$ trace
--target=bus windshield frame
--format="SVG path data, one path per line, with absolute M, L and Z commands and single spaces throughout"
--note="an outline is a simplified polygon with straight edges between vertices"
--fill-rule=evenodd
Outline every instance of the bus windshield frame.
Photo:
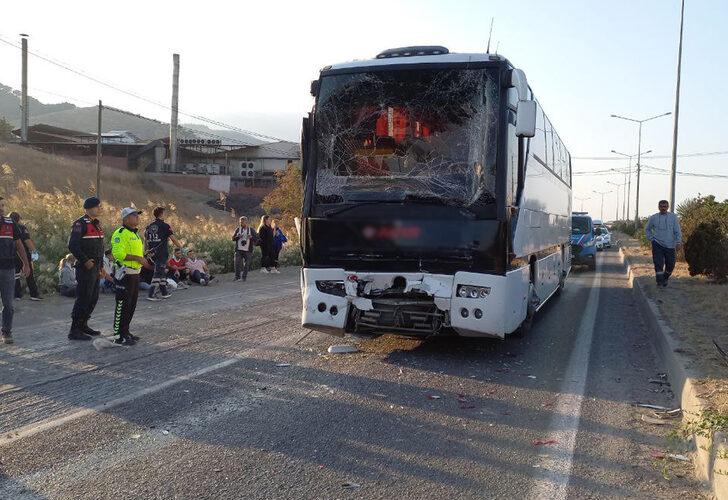
M 359 71 L 322 76 L 316 106 L 312 165 L 315 170 L 313 205 L 326 213 L 343 207 L 371 203 L 420 203 L 450 205 L 473 212 L 480 218 L 495 218 L 497 213 L 497 159 L 500 106 L 499 70 L 495 67 L 439 67 L 416 66 L 399 69 L 363 68 Z

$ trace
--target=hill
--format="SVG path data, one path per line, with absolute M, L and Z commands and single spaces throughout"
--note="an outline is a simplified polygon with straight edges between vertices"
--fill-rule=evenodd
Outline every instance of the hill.
M 5 119 L 16 127 L 20 125 L 21 114 L 20 113 L 20 92 L 0 83 L 0 117 L 4 117 Z M 30 96 L 28 97 L 30 114 L 33 116 L 39 117 L 46 114 L 55 112 L 75 109 L 76 106 L 67 102 L 55 104 L 45 104 Z
M 83 132 L 95 132 L 97 128 L 98 106 L 78 107 L 69 103 L 45 104 L 29 95 L 30 125 L 40 123 Z M 135 115 L 104 109 L 102 120 L 102 131 L 123 130 L 129 131 L 145 141 L 149 141 L 169 136 L 169 124 L 164 122 Z M 203 124 L 180 124 L 185 130 L 180 131 L 179 138 L 218 138 L 224 142 L 229 142 L 255 145 L 261 144 L 265 142 L 246 134 L 229 130 L 213 129 Z M 20 92 L 0 83 L 0 117 L 3 117 L 15 127 L 20 127 Z

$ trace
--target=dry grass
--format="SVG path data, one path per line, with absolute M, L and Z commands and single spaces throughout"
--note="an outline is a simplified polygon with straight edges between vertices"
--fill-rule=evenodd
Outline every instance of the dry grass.
M 46 293 L 56 288 L 57 278 L 56 269 L 60 258 L 68 252 L 67 244 L 71 223 L 83 213 L 82 204 L 84 198 L 92 193 L 95 180 L 95 164 L 77 161 L 43 153 L 18 146 L 0 144 L 0 194 L 6 198 L 6 212 L 18 211 L 29 229 L 42 257 L 35 267 L 40 288 Z M 100 218 L 105 228 L 107 244 L 113 230 L 120 224 L 119 214 L 122 207 L 135 206 L 144 210 L 141 223 L 142 228 L 153 219 L 152 211 L 155 206 L 167 206 L 166 221 L 174 228 L 177 238 L 188 248 L 193 248 L 205 259 L 215 273 L 232 271 L 233 246 L 231 235 L 237 222 L 233 215 L 215 210 L 205 204 L 206 198 L 196 193 L 150 179 L 142 174 L 105 167 L 102 174 L 102 212 Z M 289 233 L 290 243 L 281 255 L 282 265 L 296 265 L 300 260 L 294 235 Z
M 117 206 L 147 206 L 148 202 L 173 207 L 179 215 L 186 218 L 201 215 L 207 215 L 220 222 L 225 222 L 230 216 L 206 205 L 207 198 L 203 195 L 168 184 L 158 182 L 151 178 L 137 172 L 102 166 L 102 193 L 104 201 Z M 95 165 L 95 157 L 87 162 L 48 154 L 17 145 L 0 143 L 0 165 L 6 164 L 10 166 L 14 174 L 14 180 L 30 180 L 38 190 L 44 192 L 52 192 L 57 191 L 74 193 L 83 198 L 93 194 L 96 176 Z M 4 182 L 3 190 L 6 195 L 12 194 L 16 186 L 15 182 Z
M 642 246 L 635 240 L 622 235 L 622 245 L 632 261 L 635 278 L 639 280 L 648 296 L 656 302 L 663 316 L 669 323 L 681 345 L 682 353 L 690 362 L 690 367 L 703 378 L 701 383 L 709 400 L 721 411 L 728 411 L 728 366 L 716 350 L 713 340 L 728 351 L 728 285 L 719 285 L 703 276 L 690 277 L 686 262 L 678 262 L 667 289 L 658 289 L 655 284 L 654 271 L 650 250 Z

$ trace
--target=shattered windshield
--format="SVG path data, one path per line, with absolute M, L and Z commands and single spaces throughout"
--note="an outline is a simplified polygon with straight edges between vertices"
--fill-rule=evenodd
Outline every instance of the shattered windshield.
M 589 225 L 589 219 L 581 217 L 572 217 L 572 234 L 587 234 L 590 232 Z
M 487 70 L 437 69 L 415 69 L 335 75 L 323 77 L 316 110 L 317 157 L 316 204 L 335 204 L 383 201 L 441 203 L 469 207 L 489 205 L 495 202 L 497 116 L 498 88 L 493 78 L 486 77 Z

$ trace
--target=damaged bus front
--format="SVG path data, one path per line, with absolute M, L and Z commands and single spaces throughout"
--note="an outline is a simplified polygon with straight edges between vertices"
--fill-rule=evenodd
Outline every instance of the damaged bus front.
M 469 336 L 502 336 L 515 330 L 528 315 L 529 271 L 507 278 L 517 260 L 512 252 L 513 231 L 510 208 L 518 191 L 518 140 L 515 135 L 509 152 L 506 133 L 510 131 L 508 103 L 511 80 L 521 78 L 520 93 L 529 93 L 522 73 L 512 69 L 502 57 L 482 55 L 474 61 L 472 56 L 448 54 L 446 48 L 420 48 L 420 55 L 402 55 L 389 50 L 373 61 L 352 63 L 325 68 L 311 88 L 316 100 L 313 113 L 304 122 L 302 146 L 305 195 L 301 225 L 303 326 L 343 336 L 345 332 L 365 334 L 394 333 L 426 337 L 446 330 Z M 528 128 L 536 125 L 527 108 L 522 120 Z

